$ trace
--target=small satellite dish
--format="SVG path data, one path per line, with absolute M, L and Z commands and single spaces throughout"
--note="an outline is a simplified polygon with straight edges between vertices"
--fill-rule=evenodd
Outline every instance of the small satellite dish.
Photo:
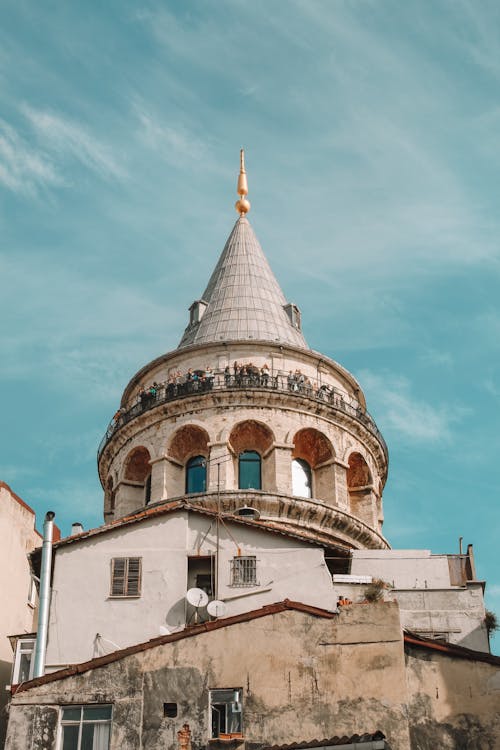
M 160 636 L 167 635 L 171 634 L 170 633 L 170 631 L 168 627 L 161 625 L 159 627 L 159 632 Z
M 227 608 L 225 603 L 219 600 L 214 600 L 208 603 L 207 609 L 208 613 L 214 618 L 223 617 L 226 613 Z
M 186 594 L 186 598 L 189 604 L 193 606 L 198 609 L 206 606 L 208 602 L 208 596 L 204 590 L 195 587 L 188 590 Z

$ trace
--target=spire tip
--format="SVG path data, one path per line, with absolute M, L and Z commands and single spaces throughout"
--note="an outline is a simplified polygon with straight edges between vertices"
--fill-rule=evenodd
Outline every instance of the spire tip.
M 248 186 L 244 158 L 244 149 L 240 148 L 240 171 L 237 186 L 237 194 L 240 196 L 235 205 L 236 211 L 241 215 L 247 214 L 250 209 L 250 202 L 245 198 L 248 194 Z

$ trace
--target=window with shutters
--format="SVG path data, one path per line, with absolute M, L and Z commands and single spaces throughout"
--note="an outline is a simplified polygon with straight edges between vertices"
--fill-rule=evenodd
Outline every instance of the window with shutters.
M 141 580 L 142 558 L 138 557 L 123 558 L 113 558 L 111 562 L 111 584 L 110 597 L 139 597 L 141 593 Z

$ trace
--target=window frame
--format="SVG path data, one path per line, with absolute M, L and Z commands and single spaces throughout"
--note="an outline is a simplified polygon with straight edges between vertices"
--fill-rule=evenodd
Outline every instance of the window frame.
M 314 498 L 313 486 L 314 474 L 313 469 L 309 462 L 305 459 L 297 457 L 293 457 L 292 460 L 292 496 L 297 497 L 308 499 Z M 307 476 L 309 483 L 309 495 L 303 495 L 297 494 L 298 487 L 294 483 L 294 464 L 299 466 L 301 469 Z
M 262 456 L 257 450 L 244 450 L 239 453 L 238 458 L 238 489 L 243 491 L 258 490 L 256 491 L 262 490 Z M 242 463 L 253 464 L 259 464 L 259 478 L 258 487 L 243 487 L 241 473 Z M 258 457 L 258 461 L 256 458 L 243 458 L 243 456 L 251 454 Z
M 219 739 L 243 738 L 243 688 L 215 688 L 209 690 L 209 736 L 212 741 Z M 219 710 L 215 707 L 225 705 L 224 720 L 224 728 L 226 731 L 221 731 L 219 722 L 218 734 L 214 734 L 214 708 L 220 716 Z M 239 730 L 228 733 L 228 719 L 232 715 L 228 713 L 228 707 L 232 705 L 239 705 L 239 710 L 231 712 L 233 716 L 239 716 Z M 220 700 L 216 700 L 217 697 L 222 698 L 222 693 L 229 693 L 238 694 L 238 701 Z
M 21 659 L 23 654 L 30 654 L 31 656 L 27 680 L 20 681 L 24 682 L 32 679 L 34 670 L 34 657 L 36 645 L 36 637 L 31 636 L 25 638 L 21 637 L 17 640 L 14 660 L 12 669 L 11 684 L 20 684 L 19 678 L 20 674 Z
M 207 460 L 205 456 L 200 454 L 189 457 L 185 464 L 185 494 L 196 494 L 206 492 L 207 484 Z M 199 468 L 203 468 L 204 470 L 203 489 L 199 490 L 194 490 L 190 491 L 188 485 L 188 478 L 190 470 Z M 194 463 L 197 459 L 201 462 L 197 465 L 194 465 Z
M 108 743 L 106 750 L 110 750 L 113 718 L 113 704 L 99 704 L 67 704 L 59 706 L 58 737 L 57 746 L 58 750 L 63 750 L 64 744 L 64 726 L 78 726 L 78 734 L 77 743 L 74 750 L 81 750 L 82 732 L 84 725 L 105 725 L 109 726 Z M 84 719 L 84 709 L 89 708 L 99 708 L 110 708 L 110 714 L 109 718 L 103 719 L 96 719 L 92 721 Z M 78 720 L 64 719 L 63 717 L 65 709 L 80 709 L 80 717 Z
M 260 585 L 257 576 L 257 557 L 254 555 L 241 555 L 233 557 L 230 561 L 230 587 L 237 588 L 244 588 L 258 586 Z
M 113 557 L 110 562 L 111 567 L 110 576 L 110 583 L 109 598 L 113 599 L 134 598 L 140 598 L 142 591 L 142 557 Z M 136 586 L 137 590 L 133 591 L 133 585 L 135 582 L 134 577 L 131 577 L 130 570 L 130 565 L 131 561 L 138 561 L 138 572 L 136 577 Z M 123 561 L 125 563 L 122 576 L 116 572 L 117 563 Z M 115 591 L 121 578 L 123 579 L 123 590 L 121 593 Z

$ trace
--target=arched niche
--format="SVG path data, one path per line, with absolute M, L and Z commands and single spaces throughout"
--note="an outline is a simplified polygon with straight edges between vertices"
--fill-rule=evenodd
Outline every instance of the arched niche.
M 116 496 L 116 490 L 114 484 L 113 476 L 109 475 L 107 480 L 105 490 L 104 507 L 104 511 L 105 515 L 113 515 L 115 510 Z
M 358 452 L 352 452 L 348 459 L 348 467 L 346 475 L 349 498 L 350 510 L 351 514 L 359 518 L 373 528 L 378 528 L 376 501 L 376 495 L 374 491 L 373 480 L 371 472 L 365 458 Z
M 331 441 L 321 432 L 314 428 L 303 428 L 297 432 L 293 438 L 292 465 L 292 494 L 303 497 L 308 495 L 299 494 L 298 466 L 295 462 L 302 461 L 310 468 L 312 481 L 311 496 L 328 503 L 335 503 L 335 481 L 334 460 L 335 454 Z M 307 472 L 307 468 L 303 465 L 303 471 Z M 294 474 L 298 477 L 294 481 Z
M 209 443 L 210 439 L 207 431 L 198 425 L 188 424 L 179 428 L 170 439 L 167 451 L 167 456 L 170 460 L 168 464 L 166 480 L 167 496 L 172 497 L 206 490 L 207 465 L 206 461 L 209 457 Z M 192 482 L 195 475 L 197 479 L 203 474 L 203 482 Z
M 129 512 L 146 504 L 150 501 L 151 485 L 151 456 L 149 450 L 143 446 L 137 446 L 130 451 L 126 458 L 124 463 L 123 474 L 116 497 L 116 506 L 120 515 Z
M 276 471 L 273 448 L 274 442 L 274 434 L 268 426 L 255 420 L 246 420 L 233 426 L 228 440 L 235 457 L 235 470 L 236 486 L 242 489 L 250 489 L 249 484 L 244 474 L 248 469 L 255 476 L 259 475 L 260 482 L 250 482 L 258 485 L 252 489 L 261 489 L 275 492 L 276 486 Z

